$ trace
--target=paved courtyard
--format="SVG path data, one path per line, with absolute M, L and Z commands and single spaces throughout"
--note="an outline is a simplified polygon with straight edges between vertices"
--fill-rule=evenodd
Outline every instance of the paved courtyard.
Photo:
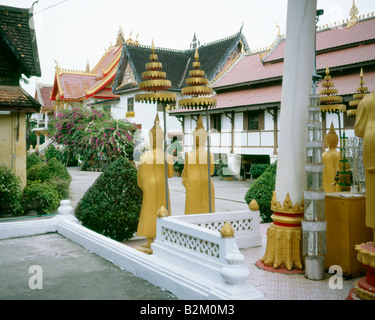
M 172 294 L 154 286 L 149 283 L 126 272 L 109 262 L 89 252 L 75 243 L 57 234 L 53 233 L 37 236 L 0 240 L 0 299 L 79 299 L 166 300 L 177 299 Z M 263 292 L 266 299 L 275 300 L 345 300 L 356 279 L 344 280 L 342 288 L 331 289 L 329 284 L 331 275 L 327 273 L 324 281 L 308 281 L 303 274 L 285 274 L 268 272 L 258 268 L 254 263 L 264 255 L 266 244 L 266 231 L 269 224 L 262 224 L 263 243 L 261 247 L 240 250 L 246 259 L 244 264 L 250 269 L 250 275 L 247 281 L 256 288 Z M 214 178 L 216 212 L 240 210 L 249 210 L 243 198 L 251 183 L 250 181 L 221 181 L 218 176 Z M 75 206 L 84 193 L 100 174 L 96 172 L 84 172 L 76 168 L 69 168 L 72 178 L 72 205 Z M 171 200 L 172 215 L 183 214 L 184 206 L 184 188 L 179 177 L 172 177 L 169 181 Z M 30 290 L 28 282 L 32 274 L 28 271 L 31 265 L 43 265 L 43 273 L 44 285 L 43 290 Z M 136 246 L 142 239 L 127 241 L 125 245 Z

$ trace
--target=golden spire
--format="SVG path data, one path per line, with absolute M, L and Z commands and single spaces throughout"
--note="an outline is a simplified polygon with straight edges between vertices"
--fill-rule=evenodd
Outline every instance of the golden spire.
M 349 106 L 352 107 L 353 107 L 353 109 L 347 110 L 347 115 L 350 116 L 356 116 L 357 108 L 361 100 L 365 95 L 369 93 L 368 91 L 368 87 L 364 86 L 365 83 L 363 79 L 363 68 L 361 68 L 360 75 L 360 82 L 359 80 L 360 86 L 356 88 L 356 94 L 353 94 L 353 100 L 349 102 Z
M 197 124 L 195 130 L 198 131 L 200 129 L 205 129 L 203 125 L 202 117 L 200 114 L 199 117 L 197 121 Z
M 196 48 L 195 51 L 195 56 L 194 54 L 195 61 L 198 61 L 199 59 L 198 48 Z
M 152 44 L 151 48 L 152 50 L 152 54 L 155 54 L 155 47 L 153 39 L 152 40 Z
M 358 19 L 357 15 L 359 14 L 359 11 L 357 7 L 356 8 L 355 0 L 353 0 L 353 4 L 351 8 L 349 13 L 350 17 L 350 21 L 347 24 L 347 28 L 349 28 L 355 25 Z
M 161 130 L 159 117 L 157 113 L 154 121 L 154 126 L 151 128 L 150 133 L 154 136 L 156 136 L 156 133 L 158 129 Z

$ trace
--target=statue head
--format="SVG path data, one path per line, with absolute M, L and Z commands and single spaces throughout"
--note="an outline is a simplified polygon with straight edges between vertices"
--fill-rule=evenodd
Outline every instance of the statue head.
M 195 147 L 195 148 L 204 147 L 206 142 L 207 137 L 207 133 L 203 125 L 202 118 L 200 114 L 199 116 L 196 127 L 192 134 L 193 134 L 193 143 Z
M 155 120 L 154 121 L 154 125 L 150 131 L 149 134 L 150 145 L 151 145 L 153 149 L 161 149 L 163 145 L 164 138 L 164 134 L 162 129 L 160 125 L 160 121 L 157 113 Z
M 331 122 L 330 130 L 329 131 L 326 135 L 325 137 L 326 147 L 327 147 L 331 149 L 333 148 L 333 149 L 337 147 L 339 139 L 337 134 L 335 130 L 334 129 L 333 122 Z

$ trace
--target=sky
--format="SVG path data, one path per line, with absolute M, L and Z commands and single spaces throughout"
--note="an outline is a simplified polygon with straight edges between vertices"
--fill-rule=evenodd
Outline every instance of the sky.
M 123 30 L 126 40 L 130 36 L 134 39 L 138 36 L 138 41 L 144 45 L 150 45 L 153 40 L 155 46 L 182 50 L 189 49 L 194 33 L 201 45 L 234 35 L 243 27 L 242 31 L 251 50 L 270 46 L 276 37 L 279 25 L 281 34 L 286 34 L 287 0 L 191 0 L 187 1 L 173 0 L 137 0 L 39 0 L 34 6 L 34 15 L 38 49 L 42 74 L 38 82 L 53 85 L 56 60 L 61 68 L 85 71 L 87 62 L 93 68 L 111 44 L 115 44 L 119 28 Z M 349 12 L 353 4 L 353 0 L 317 0 L 317 9 L 324 9 L 324 14 L 319 18 L 318 26 L 324 25 L 350 18 Z M 360 16 L 375 11 L 375 0 L 355 0 Z M 0 4 L 29 9 L 36 0 L 0 0 Z M 26 90 L 34 95 L 35 77 L 32 77 Z

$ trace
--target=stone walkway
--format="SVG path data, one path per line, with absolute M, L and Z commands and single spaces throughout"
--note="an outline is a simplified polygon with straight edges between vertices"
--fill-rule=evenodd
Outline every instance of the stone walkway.
M 154 286 L 149 283 L 122 270 L 111 263 L 87 251 L 73 242 L 57 234 L 47 234 L 38 236 L 0 240 L 0 299 L 105 299 L 170 300 L 177 299 L 173 295 Z M 308 281 L 303 274 L 286 274 L 269 272 L 258 268 L 254 263 L 264 255 L 266 244 L 266 231 L 269 224 L 261 224 L 261 231 L 264 235 L 262 247 L 240 250 L 245 257 L 245 263 L 251 272 L 247 281 L 252 285 L 264 293 L 265 299 L 276 300 L 345 300 L 356 279 L 344 280 L 342 288 L 332 289 L 329 285 L 332 274 L 326 274 L 324 281 Z M 248 210 L 244 197 L 251 183 L 250 181 L 221 181 L 218 176 L 214 178 L 216 212 L 240 210 Z M 69 168 L 72 178 L 72 206 L 75 207 L 78 201 L 101 173 L 80 171 L 79 168 Z M 179 177 L 172 177 L 169 181 L 172 215 L 183 214 L 185 201 L 184 188 Z M 30 265 L 45 265 L 44 277 L 45 281 L 43 290 L 30 290 L 27 283 L 32 275 L 28 272 Z M 137 245 L 144 240 L 142 238 L 124 243 L 130 246 Z

